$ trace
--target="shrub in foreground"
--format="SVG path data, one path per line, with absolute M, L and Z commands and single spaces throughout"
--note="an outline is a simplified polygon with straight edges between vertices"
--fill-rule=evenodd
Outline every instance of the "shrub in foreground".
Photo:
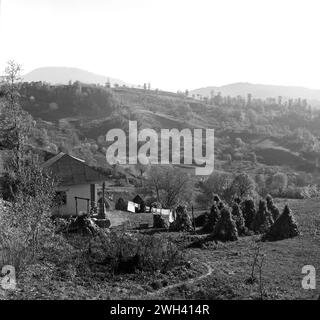
M 118 232 L 103 232 L 98 236 L 90 240 L 89 255 L 95 262 L 109 266 L 112 272 L 117 273 L 132 273 L 138 271 L 157 271 L 164 272 L 182 263 L 183 261 L 183 256 L 174 243 L 168 239 L 164 238 L 159 235 L 147 235 Z

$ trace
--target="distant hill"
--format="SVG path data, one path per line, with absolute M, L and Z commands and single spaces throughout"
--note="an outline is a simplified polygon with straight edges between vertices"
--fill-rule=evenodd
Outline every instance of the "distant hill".
M 39 68 L 32 71 L 23 76 L 23 80 L 27 82 L 35 82 L 39 81 L 46 82 L 54 84 L 68 84 L 69 81 L 79 81 L 83 83 L 92 84 L 104 84 L 109 81 L 113 85 L 116 83 L 120 85 L 128 85 L 123 81 L 118 79 L 106 77 L 106 76 L 96 74 L 80 69 L 76 68 L 62 67 L 42 67 L 44 68 Z
M 156 90 L 147 90 L 139 88 L 119 87 L 110 89 L 92 86 L 70 86 L 67 91 L 63 86 L 57 86 L 54 90 L 46 85 L 28 84 L 21 85 L 20 98 L 21 106 L 35 118 L 37 127 L 30 138 L 30 144 L 55 153 L 61 151 L 85 160 L 92 165 L 106 167 L 105 152 L 110 143 L 104 137 L 109 130 L 122 128 L 128 134 L 128 121 L 138 121 L 138 129 L 153 128 L 158 132 L 162 129 L 210 128 L 215 130 L 215 158 L 217 169 L 228 172 L 246 172 L 270 175 L 280 169 L 291 174 L 291 181 L 295 181 L 294 174 L 301 171 L 312 175 L 314 181 L 320 181 L 320 112 L 314 109 L 311 114 L 308 109 L 285 108 L 276 104 L 269 108 L 261 108 L 261 104 L 253 102 L 249 108 L 241 103 L 217 105 L 181 94 Z M 197 141 L 187 143 L 197 145 Z M 194 171 L 191 164 L 189 171 Z
M 222 95 L 225 96 L 229 95 L 234 97 L 238 95 L 245 96 L 250 92 L 254 98 L 259 98 L 264 99 L 270 97 L 274 97 L 281 96 L 285 99 L 292 98 L 299 98 L 308 99 L 309 103 L 314 106 L 320 107 L 320 90 L 311 89 L 302 87 L 288 86 L 266 85 L 262 84 L 242 83 L 235 83 L 231 84 L 218 87 L 213 87 L 215 86 L 201 88 L 194 90 L 190 91 L 190 94 L 199 94 L 203 96 L 210 96 L 211 89 L 216 93 L 221 92 Z

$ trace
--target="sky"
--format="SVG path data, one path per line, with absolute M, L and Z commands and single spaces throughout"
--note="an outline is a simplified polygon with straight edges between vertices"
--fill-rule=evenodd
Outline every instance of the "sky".
M 320 5 L 319 0 L 0 0 L 0 70 L 3 71 L 8 60 L 13 59 L 22 65 L 26 73 L 36 68 L 48 66 L 60 66 L 75 67 L 125 81 L 137 85 L 150 82 L 152 87 L 173 91 L 223 85 L 236 82 L 246 82 L 281 85 L 294 85 L 320 89 L 320 44 L 319 37 L 320 23 L 319 14 Z

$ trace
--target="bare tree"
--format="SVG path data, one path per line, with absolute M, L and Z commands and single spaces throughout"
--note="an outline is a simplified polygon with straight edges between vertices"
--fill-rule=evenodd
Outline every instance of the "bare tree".
M 192 191 L 191 180 L 189 176 L 180 170 L 176 168 L 169 166 L 151 166 L 146 181 L 146 188 L 153 192 L 158 202 L 162 204 L 165 208 L 171 208 L 176 205 L 180 202 L 184 201 L 188 202 L 191 198 Z

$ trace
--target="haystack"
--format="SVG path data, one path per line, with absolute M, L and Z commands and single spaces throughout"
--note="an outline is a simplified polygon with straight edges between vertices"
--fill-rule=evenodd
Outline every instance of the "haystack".
M 125 211 L 127 210 L 127 204 L 124 200 L 124 199 L 120 197 L 117 201 L 115 205 L 115 208 L 116 210 Z
M 263 240 L 268 241 L 274 241 L 281 240 L 294 237 L 299 235 L 300 233 L 298 229 L 298 225 L 290 208 L 286 205 L 283 212 L 270 229 L 263 237 Z
M 270 228 L 273 224 L 274 222 L 272 216 L 272 215 L 267 209 L 266 202 L 262 200 L 261 200 L 259 204 L 259 208 L 257 213 L 253 221 L 251 229 L 256 233 L 264 233 L 268 232 Z
M 246 233 L 245 221 L 240 207 L 238 203 L 234 203 L 232 207 L 232 216 L 236 224 L 237 229 L 239 237 L 240 236 L 245 235 Z
M 275 221 L 279 218 L 280 214 L 280 211 L 274 203 L 272 198 L 269 194 L 266 198 L 267 205 L 267 209 L 271 212 L 274 222 Z
M 100 229 L 93 219 L 90 218 L 86 215 L 76 217 L 73 221 L 72 219 L 71 223 L 67 226 L 68 227 L 64 230 L 71 233 L 79 233 L 87 235 L 93 235 L 98 234 Z
M 253 221 L 254 221 L 256 215 L 256 211 L 255 206 L 253 199 L 245 199 L 241 204 L 242 213 L 245 220 L 245 225 L 247 229 L 251 229 Z
M 217 223 L 212 234 L 215 239 L 223 241 L 236 241 L 238 238 L 238 234 L 236 224 L 231 215 L 230 210 L 226 207 L 224 207 L 221 212 L 221 217 Z
M 210 213 L 206 212 L 198 216 L 194 219 L 195 226 L 198 227 L 204 227 L 207 221 L 207 218 L 209 214 Z
M 203 228 L 203 232 L 209 233 L 213 232 L 214 228 L 216 224 L 220 218 L 220 211 L 216 203 L 214 203 L 211 208 L 210 213 L 206 215 L 205 220 L 204 226 Z
M 153 217 L 153 228 L 161 229 L 163 228 L 168 229 L 169 227 L 169 223 L 168 219 L 165 218 L 167 217 L 162 216 L 159 214 L 154 214 Z
M 188 214 L 186 206 L 178 206 L 176 209 L 176 219 L 170 224 L 169 229 L 170 231 L 181 232 L 185 232 L 192 231 L 193 229 L 191 220 Z

